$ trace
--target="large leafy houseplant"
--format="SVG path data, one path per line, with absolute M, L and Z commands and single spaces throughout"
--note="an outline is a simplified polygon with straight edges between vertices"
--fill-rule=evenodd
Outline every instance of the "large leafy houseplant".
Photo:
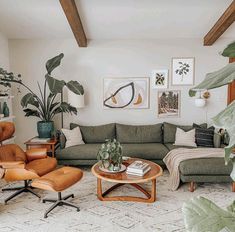
M 190 201 L 184 204 L 183 209 L 185 223 L 187 231 L 198 232 L 206 232 L 210 231 L 215 232 L 224 231 L 228 231 L 232 232 L 235 231 L 235 201 L 228 207 L 228 211 L 222 209 L 209 200 L 200 196 L 199 198 L 194 198 Z M 224 128 L 228 133 L 230 138 L 229 143 L 227 147 L 225 147 L 225 163 L 227 164 L 231 161 L 233 165 L 233 169 L 230 176 L 234 182 L 235 180 L 235 155 L 232 151 L 235 147 L 235 100 L 229 104 L 226 109 L 225 109 L 212 119 L 215 126 L 219 128 Z M 232 83 L 235 79 L 235 63 L 230 63 L 223 68 L 215 72 L 207 74 L 205 80 L 195 87 L 189 91 L 189 96 L 195 96 L 196 91 L 213 89 Z M 222 54 L 223 56 L 232 58 L 235 57 L 235 41 L 234 43 L 229 44 Z
M 52 71 L 61 64 L 61 61 L 65 54 L 62 53 L 50 59 L 46 63 L 46 71 L 43 89 L 38 81 L 37 83 L 39 92 L 39 94 L 36 94 L 35 91 L 25 84 L 21 78 L 21 75 L 15 76 L 12 72 L 8 72 L 0 67 L 0 84 L 6 87 L 11 87 L 11 84 L 14 83 L 24 87 L 27 92 L 21 99 L 21 104 L 26 117 L 34 116 L 39 118 L 38 127 L 39 137 L 49 137 L 53 129 L 53 120 L 54 116 L 60 113 L 66 113 L 77 114 L 77 109 L 66 102 L 58 100 L 58 95 L 61 95 L 65 86 L 74 93 L 79 95 L 83 95 L 84 91 L 83 86 L 76 81 L 72 81 L 66 82 L 63 80 L 59 80 L 53 77 L 52 76 Z
M 108 170 L 111 171 L 118 171 L 121 169 L 122 159 L 122 147 L 120 143 L 115 139 L 107 139 L 105 143 L 101 145 L 101 147 L 98 152 L 97 155 L 97 159 L 100 161 L 103 168 Z

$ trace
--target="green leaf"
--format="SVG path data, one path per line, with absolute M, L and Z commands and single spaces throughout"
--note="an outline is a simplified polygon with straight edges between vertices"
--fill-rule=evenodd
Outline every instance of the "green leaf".
M 59 106 L 52 111 L 52 112 L 54 115 L 60 113 L 68 113 L 75 114 L 76 116 L 77 112 L 77 109 L 66 102 L 62 102 Z
M 69 90 L 78 95 L 82 95 L 84 94 L 84 90 L 82 85 L 76 81 L 70 81 L 65 85 L 67 86 Z
M 230 155 L 232 152 L 232 150 L 235 146 L 235 99 L 233 102 L 229 104 L 229 106 L 213 118 L 212 119 L 214 125 L 219 128 L 225 128 L 228 133 L 230 138 L 229 143 L 230 144 L 226 147 L 225 148 L 225 158 L 226 164 L 228 163 L 230 159 Z M 235 177 L 234 175 L 234 179 L 235 181 Z
M 231 58 L 235 57 L 235 42 L 234 42 L 230 44 L 224 49 L 223 53 L 222 51 L 222 56 L 226 57 L 230 57 Z
M 231 63 L 227 65 L 219 70 L 212 73 L 208 73 L 203 81 L 199 84 L 193 88 L 189 90 L 189 95 L 190 97 L 195 96 L 196 91 L 201 90 L 207 90 L 217 88 L 228 84 L 234 81 L 235 79 L 235 63 Z
M 228 211 L 226 211 L 222 209 L 209 200 L 205 198 L 201 197 L 194 197 L 188 202 L 183 205 L 183 212 L 185 224 L 187 231 L 192 232 L 206 232 L 211 231 L 218 232 L 223 229 L 226 228 L 230 231 L 235 231 L 235 214 L 232 213 Z
M 23 110 L 25 113 L 25 117 L 33 116 L 41 118 L 40 112 L 36 110 L 33 110 L 28 108 Z
M 60 104 L 60 102 L 56 102 L 52 104 L 51 103 L 49 111 L 51 112 L 54 108 Z
M 64 56 L 64 54 L 62 53 L 60 54 L 59 55 L 54 57 L 50 59 L 46 62 L 46 68 L 49 75 L 50 75 L 53 70 L 60 65 L 61 61 Z
M 235 213 L 235 201 L 233 201 L 233 202 L 229 207 L 228 205 L 227 210 L 233 213 Z
M 57 95 L 55 94 L 62 93 L 63 88 L 66 84 L 66 82 L 62 80 L 58 80 L 54 78 L 49 75 L 46 75 L 46 79 L 50 90 L 52 94 Z
M 39 105 L 38 101 L 37 101 L 32 93 L 27 93 L 26 96 L 25 94 L 21 100 L 21 105 L 23 108 L 28 106 L 28 104 L 32 105 L 36 107 L 39 107 Z

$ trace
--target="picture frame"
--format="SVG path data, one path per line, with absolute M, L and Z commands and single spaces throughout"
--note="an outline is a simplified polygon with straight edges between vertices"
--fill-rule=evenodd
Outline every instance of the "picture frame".
M 149 77 L 145 77 L 133 78 L 127 77 L 129 78 L 104 78 L 103 81 L 103 108 L 106 109 L 148 109 L 149 107 Z
M 195 58 L 193 57 L 174 57 L 172 58 L 171 71 L 171 85 L 174 86 L 189 86 L 194 85 L 195 77 Z
M 181 91 L 179 90 L 160 90 L 162 91 L 158 91 L 158 103 L 157 110 L 158 110 L 157 114 L 159 118 L 178 117 L 180 117 L 181 105 Z
M 155 89 L 167 89 L 168 87 L 168 69 L 160 69 L 158 70 L 153 70 L 151 76 L 152 84 L 152 88 Z

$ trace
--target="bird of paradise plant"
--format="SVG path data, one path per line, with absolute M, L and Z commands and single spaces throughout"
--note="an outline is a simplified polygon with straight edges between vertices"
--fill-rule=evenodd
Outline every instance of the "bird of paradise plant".
M 26 117 L 34 116 L 40 118 L 41 122 L 38 122 L 38 126 L 47 123 L 52 124 L 52 121 L 55 116 L 60 113 L 66 113 L 77 114 L 77 109 L 68 103 L 64 101 L 58 101 L 57 96 L 62 94 L 63 89 L 65 86 L 71 91 L 78 95 L 83 95 L 84 91 L 83 86 L 76 81 L 72 81 L 66 82 L 63 80 L 59 80 L 53 77 L 52 76 L 52 71 L 61 64 L 61 61 L 65 54 L 62 53 L 50 59 L 46 63 L 46 71 L 43 89 L 38 81 L 37 83 L 39 91 L 39 95 L 36 94 L 34 90 L 27 85 L 22 79 L 20 74 L 16 76 L 12 73 L 0 68 L 0 85 L 7 87 L 11 87 L 12 83 L 22 86 L 26 89 L 27 93 L 22 97 L 21 102 L 22 107 Z M 43 137 L 47 136 L 50 131 L 44 135 L 38 137 Z M 52 128 L 48 128 L 51 130 L 53 129 L 53 125 Z

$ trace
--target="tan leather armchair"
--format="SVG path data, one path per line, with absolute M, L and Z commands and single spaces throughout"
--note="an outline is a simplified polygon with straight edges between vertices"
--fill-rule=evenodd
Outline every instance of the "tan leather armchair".
M 46 174 L 50 172 L 56 168 L 57 164 L 56 158 L 47 157 L 47 150 L 43 148 L 31 149 L 25 152 L 16 144 L 9 144 L 0 146 L 0 168 L 3 170 L 2 175 L 4 179 L 8 182 L 17 181 L 24 181 L 24 186 L 15 188 L 6 188 L 1 191 L 18 190 L 10 196 L 5 200 L 5 204 L 6 203 L 13 198 L 18 195 L 24 192 L 29 192 L 36 196 L 40 198 L 40 196 L 31 189 L 30 182 L 31 180 L 37 178 Z M 0 142 L 1 142 L 11 137 L 14 132 L 14 124 L 10 122 L 2 122 L 0 125 Z

